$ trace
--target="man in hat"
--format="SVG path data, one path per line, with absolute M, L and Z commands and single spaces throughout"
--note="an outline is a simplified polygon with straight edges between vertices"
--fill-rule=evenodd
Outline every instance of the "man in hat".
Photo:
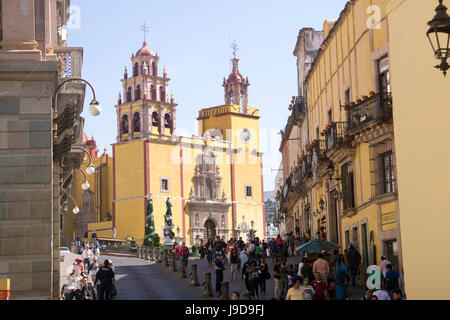
M 98 298 L 100 300 L 111 300 L 111 294 L 115 278 L 114 272 L 112 269 L 112 264 L 110 264 L 109 260 L 105 260 L 103 265 L 97 273 L 95 277 L 94 283 L 97 288 Z
M 84 270 L 89 274 L 89 268 L 93 257 L 93 253 L 91 249 L 89 248 L 89 244 L 87 244 L 86 243 L 85 248 L 82 253 L 83 262 L 84 266 Z

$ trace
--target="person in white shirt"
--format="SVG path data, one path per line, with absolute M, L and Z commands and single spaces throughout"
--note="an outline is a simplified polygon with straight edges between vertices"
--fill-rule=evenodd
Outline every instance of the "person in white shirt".
M 84 268 L 84 272 L 85 270 L 86 274 L 89 274 L 89 268 L 93 257 L 93 253 L 88 244 L 86 244 L 84 249 L 81 255 L 83 260 Z
M 302 258 L 302 259 L 298 266 L 298 271 L 297 275 L 301 278 L 303 278 L 302 274 L 301 272 L 304 265 L 304 262 L 305 258 Z

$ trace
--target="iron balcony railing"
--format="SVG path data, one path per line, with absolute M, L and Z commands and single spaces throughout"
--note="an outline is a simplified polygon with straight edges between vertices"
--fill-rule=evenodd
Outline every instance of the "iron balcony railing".
M 326 148 L 325 144 L 325 140 L 316 140 L 311 150 L 311 164 L 314 165 L 314 162 L 318 163 L 326 157 L 322 154 L 325 152 Z
M 378 93 L 367 99 L 363 101 L 349 110 L 349 117 L 348 130 L 352 131 L 364 126 L 368 123 L 375 120 L 387 121 L 392 118 L 392 97 L 391 93 Z
M 335 122 L 330 129 L 326 132 L 325 137 L 326 150 L 327 152 L 334 148 L 335 146 L 344 141 L 345 134 L 347 130 L 347 122 Z
M 60 78 L 82 78 L 83 53 L 83 48 L 79 47 L 58 47 L 53 51 L 56 53 L 59 64 L 59 73 Z

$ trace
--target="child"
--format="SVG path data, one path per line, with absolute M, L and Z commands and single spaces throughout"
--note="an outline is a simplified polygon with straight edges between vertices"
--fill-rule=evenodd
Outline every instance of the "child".
M 314 289 L 309 283 L 309 278 L 305 277 L 304 279 L 302 288 L 304 300 L 313 300 L 313 298 L 315 294 L 316 293 Z

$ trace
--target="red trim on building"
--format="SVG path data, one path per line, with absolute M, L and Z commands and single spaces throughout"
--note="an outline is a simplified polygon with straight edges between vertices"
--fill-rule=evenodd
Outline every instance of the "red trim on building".
M 185 207 L 184 192 L 184 188 L 183 169 L 183 150 L 180 144 L 180 178 L 182 205 L 182 227 L 183 237 L 185 240 L 186 242 L 186 234 L 185 215 Z
M 262 156 L 260 160 L 261 162 L 261 194 L 263 205 L 263 237 L 265 240 L 266 236 L 266 218 L 265 213 L 264 196 L 264 192 L 263 175 L 263 169 Z
M 113 221 L 112 225 L 114 229 L 116 225 L 116 203 L 114 200 L 116 200 L 116 160 L 115 145 L 112 145 L 113 154 Z
M 231 155 L 231 174 L 232 194 L 232 213 L 233 217 L 232 226 L 234 230 L 236 227 L 234 224 L 237 219 L 237 213 L 235 199 L 236 201 L 235 188 L 235 172 L 234 161 L 233 152 Z
M 149 199 L 148 195 L 150 191 L 149 176 L 148 154 L 148 141 L 143 141 L 144 145 L 144 193 L 146 197 L 144 199 L 144 226 L 146 222 L 146 206 L 147 202 Z

